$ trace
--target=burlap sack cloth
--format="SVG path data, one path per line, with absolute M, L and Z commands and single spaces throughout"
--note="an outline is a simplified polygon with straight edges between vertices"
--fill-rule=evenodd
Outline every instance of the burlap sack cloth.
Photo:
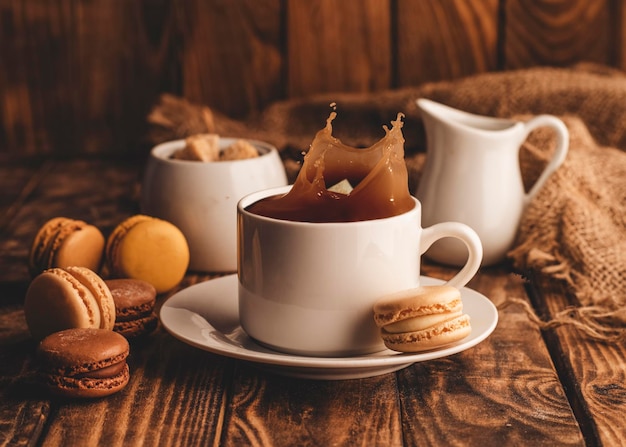
M 415 99 L 425 97 L 471 113 L 524 120 L 533 115 L 545 113 L 562 117 L 570 132 L 570 149 L 565 162 L 525 210 L 516 243 L 509 256 L 514 268 L 521 273 L 532 271 L 565 282 L 579 303 L 562 311 L 550 322 L 541 322 L 527 306 L 531 318 L 543 327 L 567 323 L 575 325 L 591 337 L 602 340 L 626 340 L 626 152 L 626 74 L 603 66 L 585 64 L 566 69 L 542 68 L 483 74 L 456 81 L 425 84 L 419 87 L 365 94 L 332 94 L 276 103 L 270 106 L 259 115 L 242 121 L 233 120 L 206 108 L 166 94 L 147 119 L 151 125 L 150 142 L 155 143 L 204 132 L 260 139 L 275 144 L 281 152 L 289 177 L 294 179 L 303 155 L 317 131 L 324 126 L 332 101 L 337 103 L 338 118 L 333 122 L 334 134 L 347 144 L 355 146 L 368 146 L 383 136 L 382 124 L 388 124 L 400 112 L 405 113 L 406 160 L 410 175 L 410 189 L 415 192 L 425 155 L 425 137 Z M 553 148 L 552 136 L 549 130 L 538 130 L 532 134 L 520 151 L 521 167 L 526 186 L 531 185 L 541 171 Z

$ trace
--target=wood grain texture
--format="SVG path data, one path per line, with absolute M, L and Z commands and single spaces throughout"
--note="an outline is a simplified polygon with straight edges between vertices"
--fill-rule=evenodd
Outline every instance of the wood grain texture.
M 623 361 L 626 357 L 626 348 L 623 343 L 612 343 L 596 342 L 584 336 L 577 330 L 569 326 L 564 326 L 549 332 L 549 338 L 557 365 L 563 372 L 564 378 L 572 384 L 574 405 L 580 419 L 584 421 L 583 430 L 588 439 L 599 439 L 599 445 L 623 445 L 626 435 L 626 425 L 623 420 L 626 409 L 626 366 Z M 546 319 L 571 305 L 573 298 L 567 295 L 565 287 L 555 287 L 546 280 L 539 277 L 537 286 L 541 293 L 541 302 L 545 304 Z
M 470 431 L 472 445 L 584 445 L 575 419 L 539 330 L 518 307 L 509 306 L 499 312 L 500 319 L 493 335 L 477 346 L 467 351 L 444 359 L 416 364 L 398 373 L 398 385 L 402 407 L 406 445 L 466 445 Z M 524 280 L 496 268 L 485 269 L 468 286 L 487 296 L 497 305 L 502 305 L 508 298 L 525 299 Z
M 606 0 L 589 1 L 585 0 L 507 0 L 505 4 L 505 34 L 504 38 L 506 69 L 526 67 L 530 65 L 549 65 L 564 66 L 580 61 L 587 61 L 608 64 L 612 64 L 612 52 L 614 29 L 613 16 L 617 2 Z
M 392 71 L 391 13 L 389 0 L 350 0 L 338 2 L 331 0 L 322 0 L 314 2 L 304 2 L 296 0 L 289 0 L 287 4 L 287 53 L 288 67 L 287 71 L 288 97 L 300 97 L 322 92 L 365 92 L 390 88 Z
M 626 12 L 622 2 L 611 0 L 455 0 L 429 1 L 415 0 L 319 1 L 277 0 L 206 1 L 144 0 L 119 3 L 106 0 L 0 0 L 0 153 L 58 155 L 92 154 L 145 155 L 145 117 L 162 92 L 178 94 L 235 118 L 252 116 L 274 101 L 330 92 L 369 92 L 465 76 L 486 71 L 544 65 L 566 65 L 581 61 L 598 62 L 625 68 Z
M 229 411 L 224 423 L 228 429 L 225 434 L 224 445 L 233 446 L 247 445 L 254 446 L 356 445 L 380 445 L 391 446 L 402 445 L 398 404 L 395 377 L 391 374 L 359 380 L 330 381 L 303 380 L 276 376 L 242 364 L 236 372 Z
M 611 2 L 610 13 L 612 20 L 611 32 L 609 37 L 610 39 L 611 57 L 612 65 L 622 70 L 626 70 L 626 6 L 623 1 L 616 0 Z
M 5 446 L 25 447 L 35 445 L 40 437 L 44 424 L 47 419 L 50 407 L 49 402 L 45 401 L 30 401 L 14 400 L 12 396 L 7 396 L 5 392 L 0 392 L 0 422 L 2 429 L 0 432 L 0 445 Z
M 144 117 L 158 90 L 164 86 L 162 80 L 167 77 L 167 41 L 149 36 L 167 36 L 167 22 L 155 16 L 169 14 L 162 1 L 150 1 L 158 12 L 147 17 L 140 2 L 118 4 L 114 2 L 77 2 L 70 0 L 53 1 L 39 0 L 28 2 L 2 0 L 0 10 L 3 22 L 0 54 L 3 64 L 1 83 L 3 100 L 0 115 L 6 141 L 2 142 L 3 149 L 33 153 L 66 153 L 123 152 L 138 142 L 139 129 L 144 126 Z M 165 29 L 156 30 L 147 28 L 161 26 Z
M 251 0 L 234 2 L 194 0 L 176 3 L 177 22 L 181 37 L 180 42 L 182 80 L 181 93 L 192 101 L 209 104 L 225 114 L 235 117 L 242 117 L 253 111 L 260 110 L 272 100 L 283 97 L 283 65 L 280 0 Z
M 4 233 L 6 227 L 19 210 L 21 206 L 28 196 L 36 186 L 36 179 L 40 178 L 43 171 L 47 170 L 47 165 L 38 162 L 34 162 L 10 160 L 0 160 L 0 236 Z
M 447 0 L 435 2 L 401 0 L 397 1 L 397 28 L 394 44 L 397 55 L 397 86 L 419 85 L 424 82 L 455 78 L 497 69 L 498 31 L 498 0 Z

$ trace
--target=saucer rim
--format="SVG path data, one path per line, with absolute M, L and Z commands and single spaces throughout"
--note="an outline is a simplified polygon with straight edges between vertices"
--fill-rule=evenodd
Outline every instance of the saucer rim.
M 243 345 L 226 349 L 217 339 L 204 337 L 205 342 L 201 343 L 187 336 L 184 331 L 176 327 L 176 317 L 171 313 L 181 309 L 199 317 L 206 323 L 209 334 L 228 338 L 235 346 L 235 341 L 217 329 L 201 315 L 184 307 L 184 302 L 191 300 L 197 302 L 200 296 L 205 301 L 202 305 L 207 309 L 215 308 L 214 300 L 218 299 L 210 293 L 212 288 L 215 295 L 219 288 L 225 289 L 230 300 L 237 300 L 237 274 L 231 274 L 195 284 L 179 291 L 167 299 L 160 310 L 159 315 L 162 324 L 166 331 L 179 340 L 196 348 L 219 355 L 255 363 L 262 367 L 282 373 L 302 377 L 322 378 L 326 375 L 333 376 L 359 376 L 363 377 L 375 375 L 378 369 L 388 372 L 406 367 L 414 363 L 446 357 L 466 350 L 482 342 L 495 330 L 498 320 L 498 314 L 495 305 L 485 296 L 467 287 L 460 288 L 467 314 L 480 309 L 482 318 L 487 318 L 486 322 L 479 326 L 480 331 L 476 332 L 475 326 L 469 337 L 455 344 L 438 349 L 419 353 L 399 353 L 388 349 L 367 355 L 344 357 L 314 357 L 284 353 L 263 347 L 257 343 L 238 327 L 247 339 L 247 343 L 256 349 L 250 349 Z M 445 281 L 421 275 L 422 284 L 441 284 Z M 232 315 L 238 322 L 238 313 Z

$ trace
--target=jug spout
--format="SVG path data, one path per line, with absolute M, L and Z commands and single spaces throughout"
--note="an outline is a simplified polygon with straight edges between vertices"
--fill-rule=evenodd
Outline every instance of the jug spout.
M 423 118 L 425 126 L 431 127 L 437 123 L 443 124 L 447 124 L 454 127 L 459 131 L 465 131 L 474 133 L 487 134 L 517 131 L 523 124 L 514 120 L 479 115 L 466 112 L 425 98 L 421 98 L 417 100 L 417 104 Z

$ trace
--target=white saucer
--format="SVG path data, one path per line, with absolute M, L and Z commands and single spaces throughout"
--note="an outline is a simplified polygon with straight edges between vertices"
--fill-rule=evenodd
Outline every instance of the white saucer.
M 237 276 L 233 274 L 194 285 L 180 291 L 167 300 L 160 311 L 160 318 L 163 325 L 173 336 L 190 345 L 216 354 L 256 363 L 260 367 L 285 376 L 323 380 L 337 380 L 369 377 L 396 371 L 417 362 L 445 357 L 463 351 L 476 345 L 488 337 L 496 327 L 498 319 L 497 309 L 489 299 L 477 292 L 467 288 L 461 288 L 464 310 L 471 318 L 472 333 L 462 341 L 441 349 L 417 353 L 400 353 L 389 350 L 362 356 L 335 358 L 299 356 L 271 350 L 261 346 L 249 337 L 239 324 L 237 291 L 238 287 Z M 423 285 L 439 284 L 444 281 L 422 276 L 421 281 Z

